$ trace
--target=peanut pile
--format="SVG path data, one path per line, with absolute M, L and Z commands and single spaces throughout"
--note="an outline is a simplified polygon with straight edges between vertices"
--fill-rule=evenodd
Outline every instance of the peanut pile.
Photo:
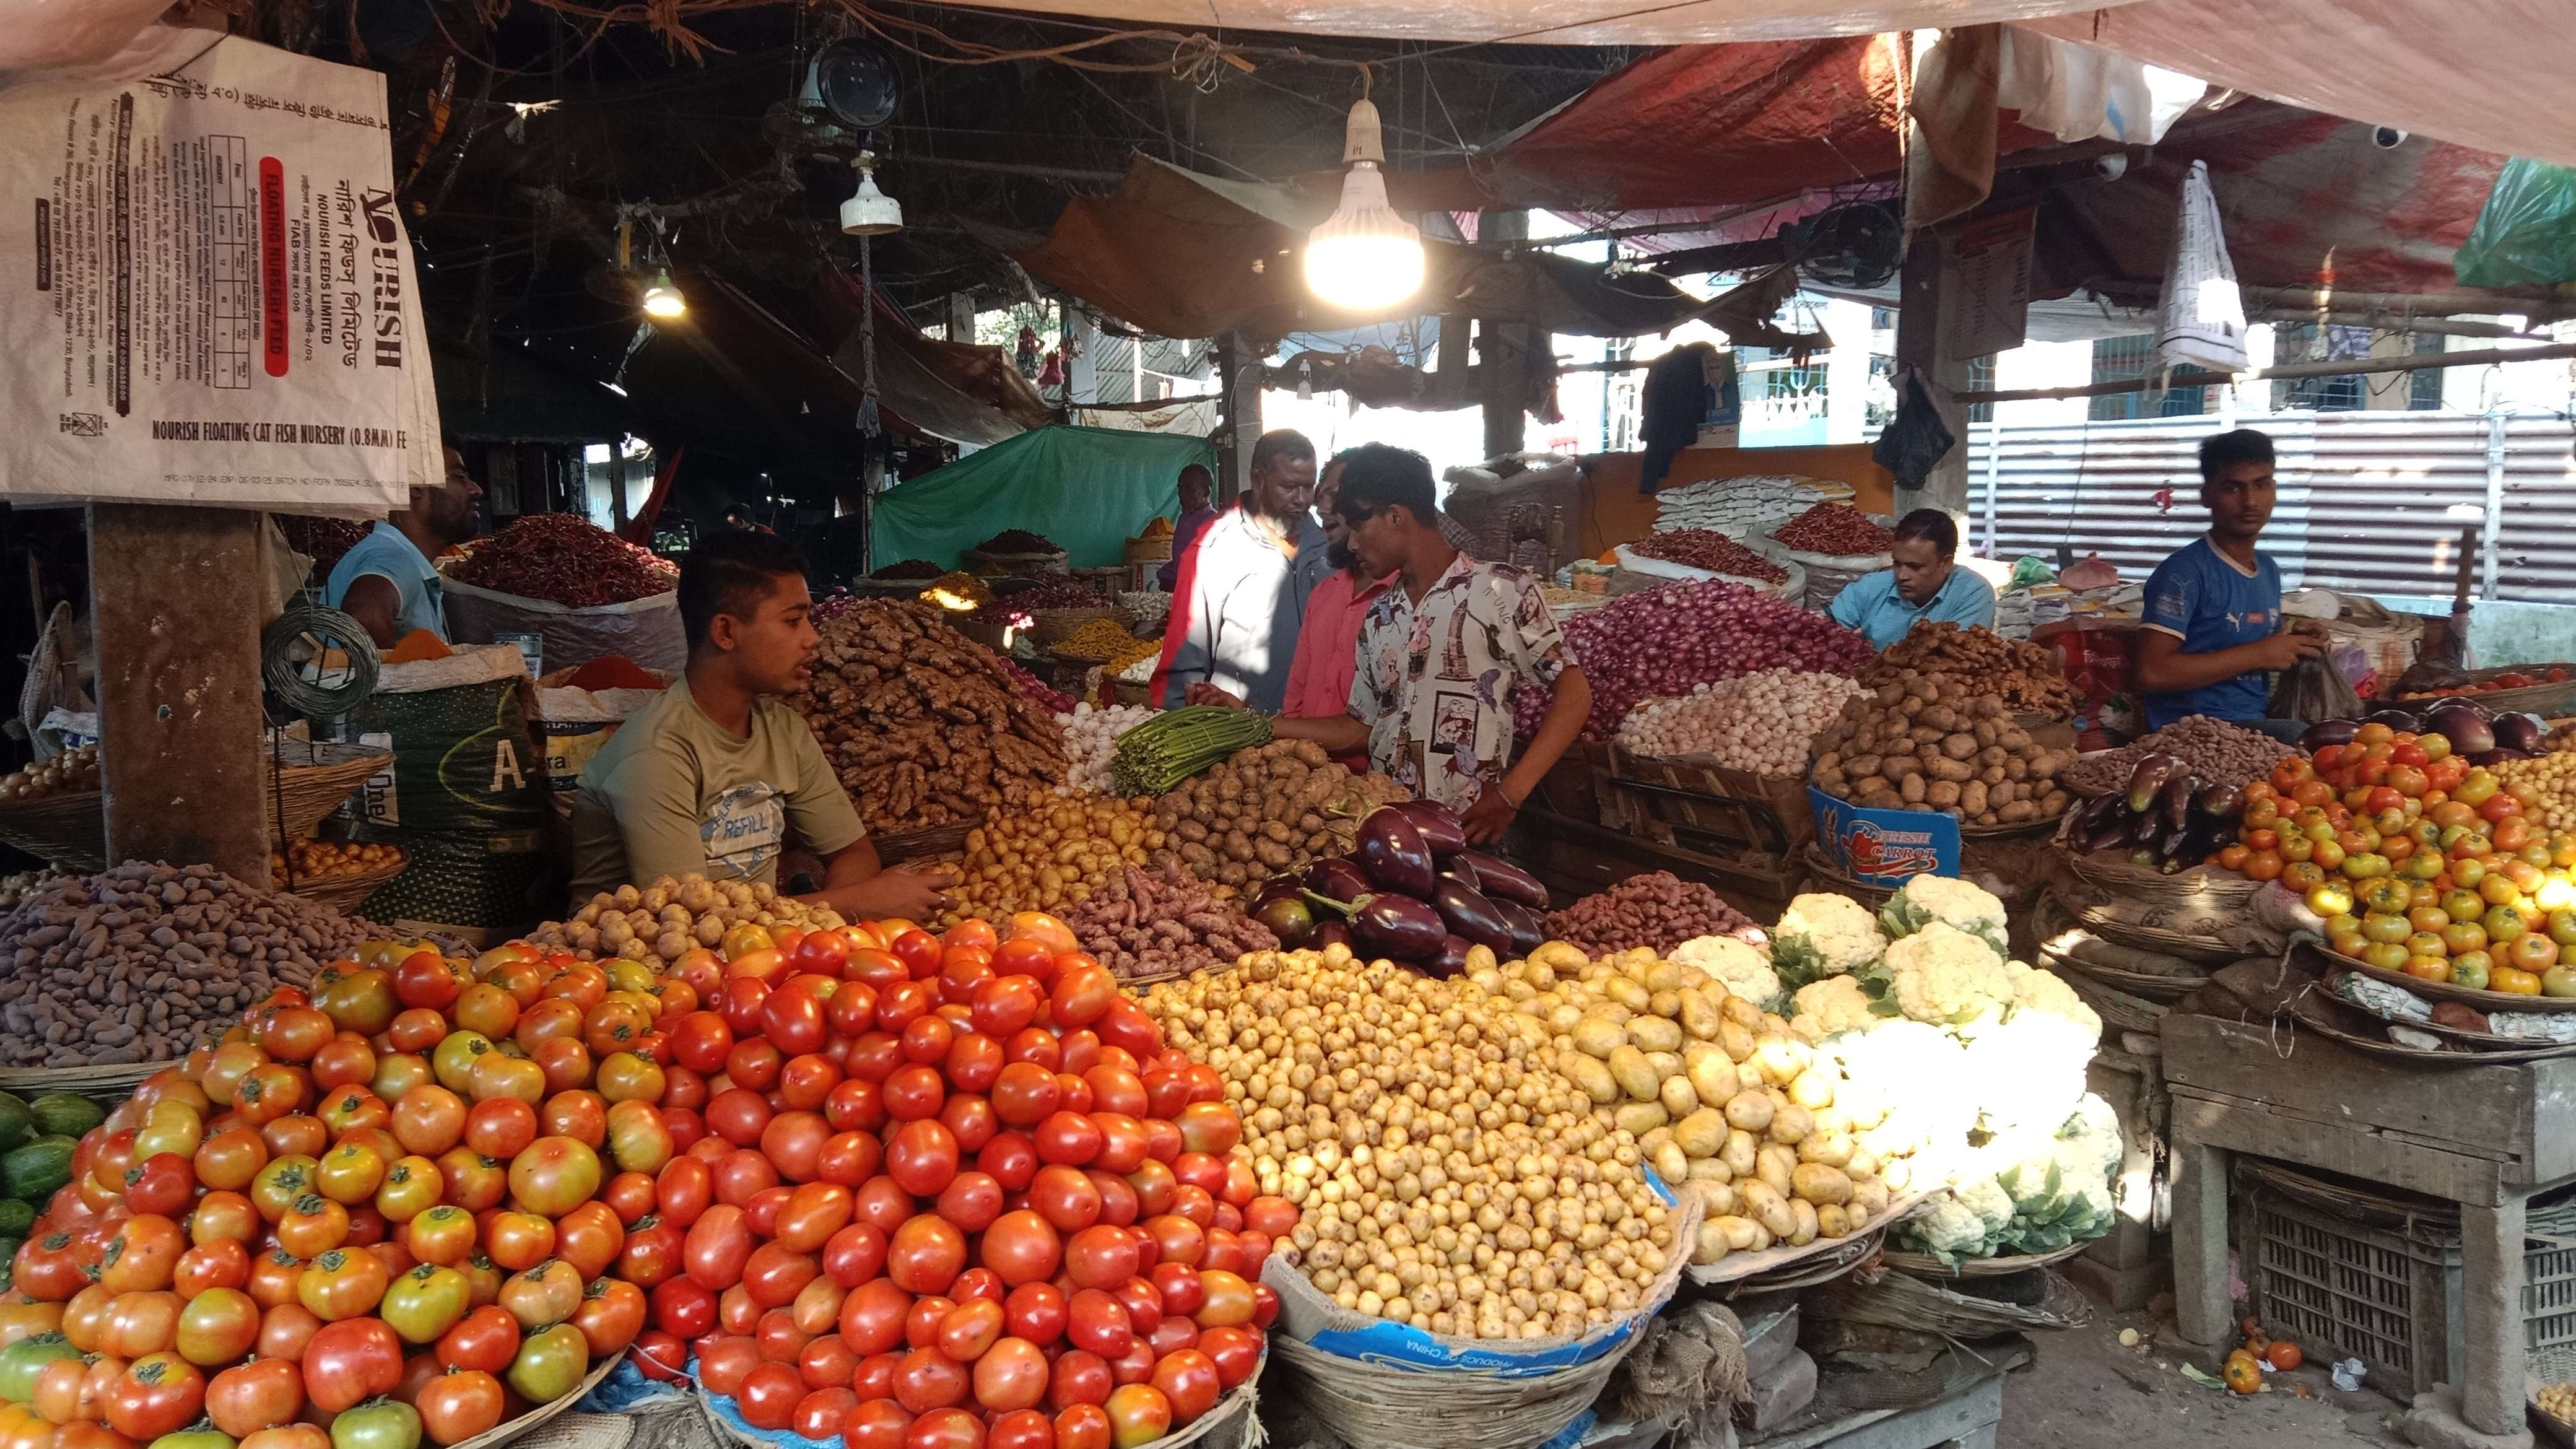
M 812 681 L 789 701 L 807 721 L 867 826 L 877 832 L 901 832 L 965 820 L 1001 808 L 1035 804 L 1067 776 L 1062 732 L 1049 711 L 1022 695 L 994 655 L 948 626 L 936 606 L 913 601 L 862 600 L 826 623 Z

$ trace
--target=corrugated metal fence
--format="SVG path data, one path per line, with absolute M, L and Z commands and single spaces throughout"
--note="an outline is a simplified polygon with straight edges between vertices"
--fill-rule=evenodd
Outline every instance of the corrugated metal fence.
M 2576 431 L 2565 418 L 2480 416 L 2419 412 L 2291 413 L 2245 419 L 2273 436 L 2279 453 L 2279 502 L 2262 546 L 2279 561 L 2286 583 L 2392 595 L 2449 596 L 2454 588 L 2462 527 L 2484 519 L 2474 588 L 2482 597 L 2576 605 Z M 2210 416 L 2046 425 L 1974 424 L 1970 436 L 1969 514 L 1979 551 L 2002 558 L 2098 552 L 2135 580 L 2205 529 L 2207 516 L 2197 503 L 2196 445 L 2217 427 Z

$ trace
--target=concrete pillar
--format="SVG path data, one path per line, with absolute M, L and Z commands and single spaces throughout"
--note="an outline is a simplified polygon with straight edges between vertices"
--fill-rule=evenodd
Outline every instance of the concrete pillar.
M 1261 395 L 1265 361 L 1239 333 L 1227 333 L 1213 348 L 1217 371 L 1222 419 L 1219 437 L 1219 462 L 1215 503 L 1221 509 L 1242 495 L 1248 485 L 1252 449 L 1263 430 Z
M 1900 366 L 1896 382 L 1900 407 L 1907 394 L 1905 367 L 1917 368 L 1956 443 L 1916 489 L 1898 486 L 1893 504 L 1898 517 L 1919 507 L 1937 507 L 1964 522 L 1968 501 L 1966 409 L 1950 399 L 1965 386 L 1969 359 L 1949 357 L 1949 339 L 1944 335 L 1941 295 L 1949 264 L 1949 251 L 1938 230 L 1918 233 L 1904 263 L 1895 355 Z
M 1527 324 L 1503 324 L 1481 319 L 1477 324 L 1482 365 L 1482 385 L 1479 391 L 1483 416 L 1484 457 L 1493 458 L 1524 450 L 1526 438 L 1525 402 L 1532 348 L 1539 335 Z M 1516 210 L 1482 212 L 1478 224 L 1479 245 L 1522 243 L 1528 238 L 1528 213 Z

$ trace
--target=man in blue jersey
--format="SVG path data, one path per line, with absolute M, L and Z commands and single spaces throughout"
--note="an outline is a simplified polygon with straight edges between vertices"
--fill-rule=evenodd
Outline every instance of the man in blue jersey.
M 443 608 L 443 580 L 432 560 L 447 549 L 477 536 L 481 490 L 467 474 L 462 456 L 451 446 L 444 450 L 446 474 L 439 487 L 413 487 L 408 509 L 378 523 L 338 561 L 325 580 L 324 604 L 354 616 L 380 648 L 389 648 L 414 631 L 428 631 L 443 642 L 450 641 Z
M 2285 628 L 2279 568 L 2255 546 L 2275 507 L 2275 449 L 2268 435 L 2241 428 L 2204 439 L 2200 445 L 2201 503 L 2211 511 L 2208 534 L 2167 558 L 2152 574 L 2145 589 L 2145 614 L 2138 641 L 2134 675 L 2145 700 L 2147 726 L 2156 730 L 2192 713 L 2243 724 L 2293 740 L 2303 724 L 2266 719 L 2271 671 L 2284 670 L 2325 647 L 2318 636 Z

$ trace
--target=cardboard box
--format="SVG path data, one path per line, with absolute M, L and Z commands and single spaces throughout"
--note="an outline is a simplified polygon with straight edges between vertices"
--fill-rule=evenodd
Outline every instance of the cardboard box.
M 1960 875 L 1961 839 L 1957 818 L 1943 812 L 1875 809 L 1857 806 L 1810 786 L 1808 791 L 1820 853 L 1837 869 L 1863 884 L 1893 890 L 1917 874 Z

